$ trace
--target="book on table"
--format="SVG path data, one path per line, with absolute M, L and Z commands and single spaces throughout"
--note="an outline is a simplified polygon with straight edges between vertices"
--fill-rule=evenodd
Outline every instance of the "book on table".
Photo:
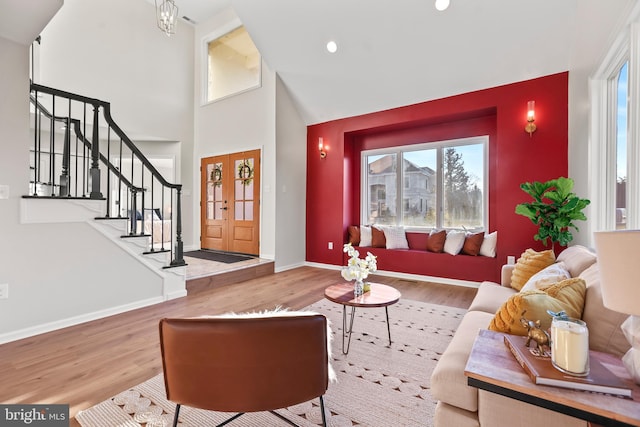
M 514 356 L 517 361 L 535 384 L 546 385 L 618 395 L 628 397 L 632 396 L 631 386 L 614 374 L 595 358 L 590 357 L 590 369 L 588 376 L 577 376 L 564 373 L 554 367 L 548 355 L 539 355 L 534 341 L 530 342 L 531 348 L 525 346 L 527 336 L 504 335 L 504 342 Z

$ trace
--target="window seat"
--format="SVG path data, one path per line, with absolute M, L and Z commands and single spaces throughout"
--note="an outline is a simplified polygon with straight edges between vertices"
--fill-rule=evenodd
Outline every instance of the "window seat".
M 426 250 L 428 234 L 417 232 L 406 232 L 409 249 L 388 249 L 380 247 L 356 247 L 363 258 L 368 251 L 377 257 L 377 266 L 379 270 L 429 276 L 446 278 L 477 282 L 481 282 L 486 280 L 499 281 L 501 264 L 496 257 L 476 256 L 460 254 L 454 256 L 447 253 L 434 253 Z M 344 252 L 343 259 L 345 266 L 349 257 Z

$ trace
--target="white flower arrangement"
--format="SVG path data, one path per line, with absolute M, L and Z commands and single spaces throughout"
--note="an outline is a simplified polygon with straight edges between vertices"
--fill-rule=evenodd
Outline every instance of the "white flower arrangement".
M 375 272 L 377 269 L 377 265 L 376 256 L 368 252 L 364 259 L 359 259 L 359 253 L 350 243 L 343 245 L 343 252 L 347 253 L 350 257 L 346 267 L 342 267 L 341 274 L 345 280 L 351 281 L 355 279 L 357 281 L 362 281 L 367 278 L 369 274 Z

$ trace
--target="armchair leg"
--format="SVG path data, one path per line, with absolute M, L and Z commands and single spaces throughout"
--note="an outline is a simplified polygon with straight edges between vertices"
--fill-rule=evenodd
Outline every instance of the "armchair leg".
M 217 425 L 216 427 L 220 427 L 225 425 L 240 417 L 240 416 L 244 414 L 243 412 L 240 412 L 231 417 L 225 421 Z
M 180 409 L 181 405 L 179 404 L 176 405 L 176 406 L 174 418 L 173 427 L 177 427 L 179 414 Z
M 320 402 L 320 406 L 322 418 L 322 426 L 325 427 L 327 426 L 326 421 L 325 409 L 323 395 L 321 395 L 320 397 L 319 395 Z

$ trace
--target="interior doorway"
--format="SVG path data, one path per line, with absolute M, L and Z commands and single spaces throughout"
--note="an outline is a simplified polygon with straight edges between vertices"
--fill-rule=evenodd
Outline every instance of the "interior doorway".
M 259 255 L 259 222 L 260 190 L 260 149 L 223 155 L 201 158 L 201 248 L 255 255 Z

